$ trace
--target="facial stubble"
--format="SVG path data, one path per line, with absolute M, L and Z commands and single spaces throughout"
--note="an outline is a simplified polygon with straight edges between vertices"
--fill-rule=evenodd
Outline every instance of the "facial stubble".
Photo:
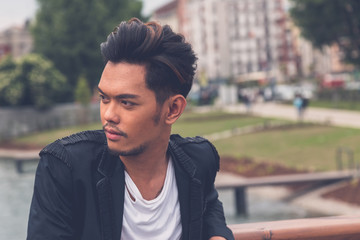
M 112 155 L 119 156 L 137 156 L 145 152 L 145 151 L 148 147 L 150 145 L 150 141 L 148 142 L 146 142 L 132 149 L 125 151 L 116 150 L 112 149 L 108 146 L 109 153 Z M 156 111 L 154 115 L 152 116 L 152 120 L 154 124 L 154 127 L 158 126 L 161 118 L 161 106 L 158 104 L 157 103 Z M 119 132 L 122 132 L 122 134 L 120 134 L 126 138 L 128 138 L 128 136 L 126 133 L 119 130 Z M 105 124 L 103 127 L 104 130 L 106 125 L 107 126 L 109 124 Z M 117 129 L 115 126 L 113 127 Z

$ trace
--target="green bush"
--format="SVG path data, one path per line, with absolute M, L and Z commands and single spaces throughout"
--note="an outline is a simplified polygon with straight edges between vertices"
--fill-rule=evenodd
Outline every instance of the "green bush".
M 35 54 L 30 54 L 16 62 L 9 58 L 0 63 L 0 104 L 3 106 L 33 106 L 38 109 L 45 109 L 50 107 L 55 103 L 63 101 L 69 89 L 67 86 L 66 78 L 56 69 L 50 61 L 39 55 Z
M 3 60 L 0 64 L 0 106 L 14 106 L 18 105 L 21 101 L 22 97 L 24 93 L 24 84 L 18 81 L 19 71 L 16 64 L 14 60 L 10 56 Z

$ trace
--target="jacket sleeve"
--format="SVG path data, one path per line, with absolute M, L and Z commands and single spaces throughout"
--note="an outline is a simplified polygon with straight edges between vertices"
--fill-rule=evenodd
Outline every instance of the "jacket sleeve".
M 67 240 L 74 239 L 72 200 L 72 184 L 71 167 L 63 160 L 49 153 L 43 153 L 41 157 L 36 173 L 35 179 L 34 190 L 30 211 L 28 226 L 28 240 L 58 240 L 56 239 Z
M 227 227 L 226 222 L 224 215 L 223 206 L 221 202 L 218 198 L 218 193 L 215 188 L 214 184 L 216 173 L 219 169 L 219 157 L 217 152 L 214 146 L 210 143 L 209 143 L 212 149 L 214 158 L 214 168 L 210 168 L 210 170 L 207 181 L 208 184 L 205 197 L 205 201 L 206 207 L 205 205 L 204 220 L 204 235 L 206 240 L 213 236 L 221 236 L 229 240 L 235 239 L 234 238 L 232 231 Z

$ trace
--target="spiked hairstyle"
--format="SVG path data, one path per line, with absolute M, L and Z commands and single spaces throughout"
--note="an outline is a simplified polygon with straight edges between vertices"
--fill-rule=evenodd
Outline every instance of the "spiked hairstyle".
M 144 65 L 146 70 L 145 82 L 148 88 L 155 92 L 157 103 L 162 103 L 169 97 L 175 94 L 180 94 L 186 97 L 191 88 L 196 68 L 196 57 L 190 44 L 185 41 L 184 37 L 180 34 L 174 33 L 168 24 L 163 26 L 155 22 L 142 23 L 138 18 L 133 18 L 127 22 L 121 22 L 107 38 L 107 41 L 101 44 L 101 52 L 106 63 L 109 61 L 115 63 L 125 62 L 133 64 Z

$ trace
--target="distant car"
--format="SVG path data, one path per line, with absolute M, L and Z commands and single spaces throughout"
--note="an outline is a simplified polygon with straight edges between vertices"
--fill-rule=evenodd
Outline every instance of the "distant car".
M 301 94 L 304 98 L 308 99 L 312 99 L 314 95 L 313 93 L 314 91 L 312 87 L 308 86 L 288 85 L 277 85 L 275 88 L 274 95 L 274 99 L 278 101 L 293 101 L 293 98 L 294 100 L 296 94 Z
M 291 101 L 294 99 L 295 95 L 296 94 L 298 89 L 296 87 L 289 85 L 277 85 L 274 90 L 274 100 L 281 101 Z

